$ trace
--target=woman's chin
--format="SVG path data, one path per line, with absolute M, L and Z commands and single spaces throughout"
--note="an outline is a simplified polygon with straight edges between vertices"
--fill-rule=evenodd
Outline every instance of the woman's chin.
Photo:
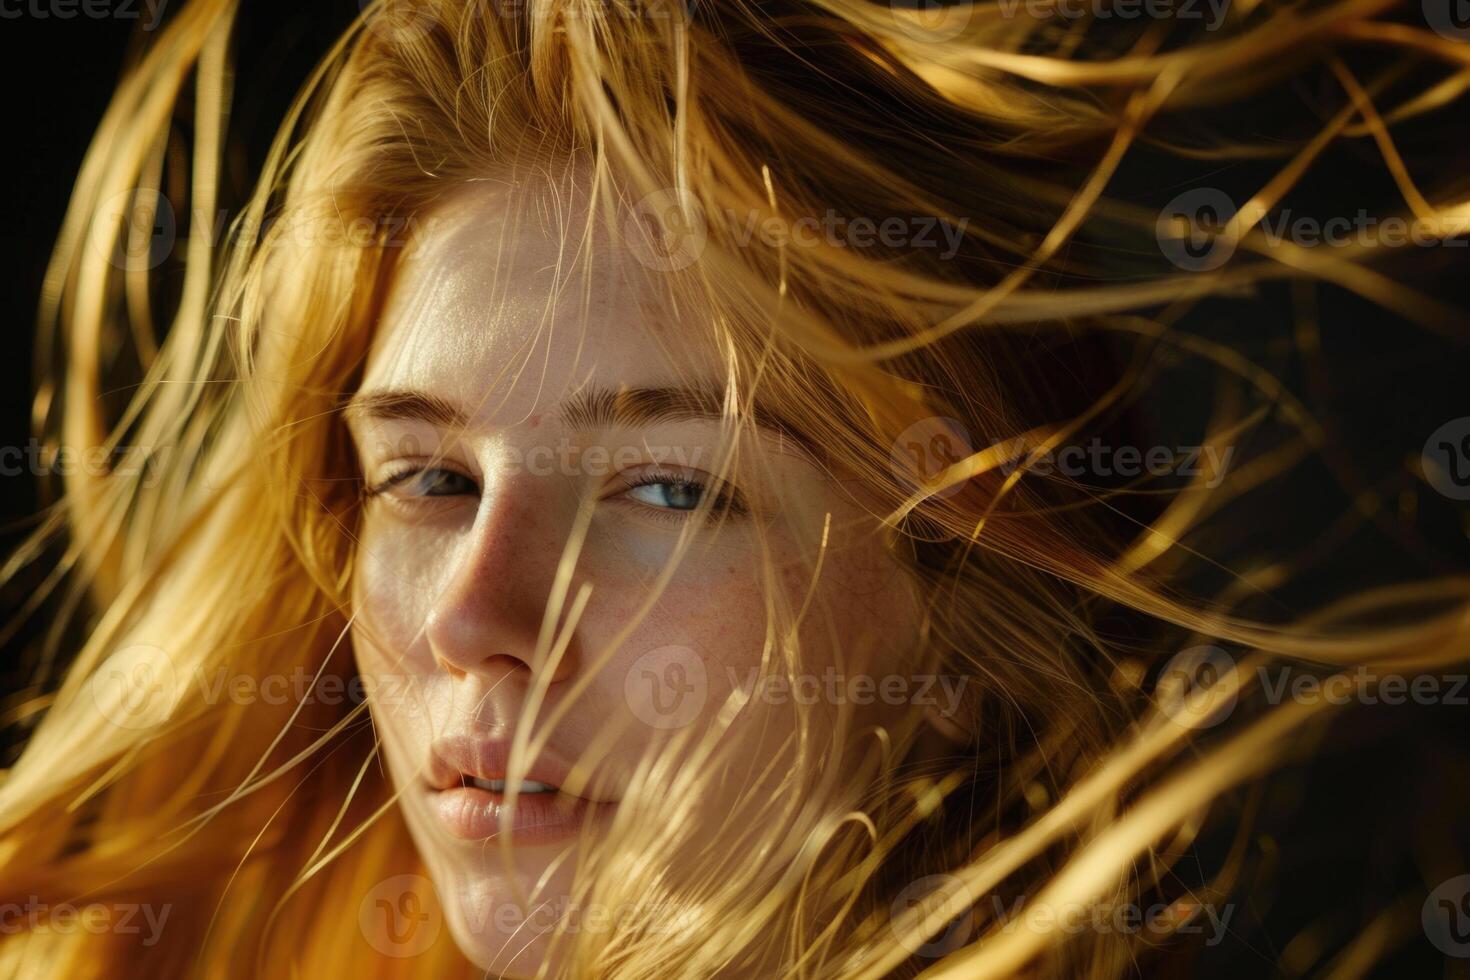
M 535 976 L 548 958 L 555 960 L 566 947 L 569 937 L 556 938 L 557 924 L 571 901 L 570 895 L 559 889 L 543 888 L 532 901 L 524 905 L 506 880 L 498 878 L 481 878 L 475 881 L 455 882 L 452 891 L 441 886 L 439 892 L 446 900 L 446 922 L 455 941 L 466 957 L 489 976 L 518 980 Z M 559 872 L 551 877 L 553 886 L 561 876 Z M 535 878 L 527 876 L 529 885 Z
M 521 935 L 489 936 L 478 934 L 461 934 L 457 929 L 451 928 L 455 941 L 468 959 L 487 976 L 507 980 L 530 980 L 538 974 L 547 958 L 553 956 L 551 937 L 526 937 Z M 540 975 L 556 975 L 556 962 Z

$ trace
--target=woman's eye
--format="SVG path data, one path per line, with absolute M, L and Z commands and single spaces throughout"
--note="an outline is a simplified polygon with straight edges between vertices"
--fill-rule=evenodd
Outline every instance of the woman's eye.
M 662 480 L 636 486 L 627 491 L 629 497 L 651 506 L 678 511 L 688 511 L 696 509 L 703 500 L 707 492 L 707 488 L 695 482 Z
M 729 484 L 712 480 L 706 481 L 695 477 L 652 472 L 635 481 L 618 495 L 622 498 L 661 513 L 665 516 L 675 518 L 706 506 L 721 519 L 743 516 L 748 511 L 739 492 Z
M 409 470 L 390 477 L 370 489 L 367 495 L 372 496 L 391 490 L 407 496 L 422 497 L 472 495 L 478 492 L 477 486 L 470 478 L 452 470 L 436 467 Z

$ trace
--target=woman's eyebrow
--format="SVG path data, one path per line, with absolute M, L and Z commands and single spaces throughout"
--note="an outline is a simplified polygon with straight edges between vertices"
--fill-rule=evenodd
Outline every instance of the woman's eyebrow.
M 724 397 L 715 388 L 696 385 L 612 389 L 603 387 L 586 389 L 570 397 L 560 408 L 560 417 L 571 428 L 594 429 L 621 426 L 646 426 L 658 423 L 709 419 L 718 420 L 724 417 Z M 413 389 L 391 389 L 356 393 L 343 408 L 347 417 L 374 421 L 401 420 L 421 421 L 444 427 L 466 427 L 470 418 L 451 402 L 429 392 Z M 750 413 L 755 424 L 789 436 L 793 434 L 791 425 L 758 406 Z
M 686 385 L 619 388 L 593 387 L 577 393 L 564 402 L 560 413 L 564 424 L 573 429 L 597 429 L 617 426 L 636 427 L 661 423 L 703 420 L 720 421 L 726 417 L 726 400 L 723 389 L 714 385 L 696 383 Z M 821 456 L 793 424 L 761 404 L 746 406 L 744 412 L 755 426 L 764 429 L 816 459 Z
M 710 385 L 691 384 L 674 386 L 609 388 L 594 387 L 578 392 L 563 403 L 560 415 L 568 427 L 588 429 L 622 426 L 645 426 L 659 423 L 724 418 L 726 401 L 722 392 Z M 773 418 L 762 419 L 758 409 L 753 415 L 755 423 L 778 429 L 786 427 Z
M 358 392 L 349 399 L 342 410 L 349 421 L 356 419 L 376 421 L 408 420 L 425 422 L 445 428 L 462 428 L 468 425 L 469 418 L 449 401 L 427 392 L 408 389 L 394 389 L 378 391 Z
M 621 388 L 593 387 L 580 391 L 563 402 L 558 413 L 569 428 L 589 430 L 619 426 L 638 427 L 670 422 L 724 419 L 725 401 L 722 391 L 712 385 L 686 385 Z M 426 391 L 414 389 L 391 389 L 356 393 L 343 408 L 348 421 L 419 421 L 445 428 L 468 429 L 471 418 L 452 402 Z M 815 460 L 821 455 L 792 424 L 759 404 L 748 411 L 752 422 L 793 444 Z

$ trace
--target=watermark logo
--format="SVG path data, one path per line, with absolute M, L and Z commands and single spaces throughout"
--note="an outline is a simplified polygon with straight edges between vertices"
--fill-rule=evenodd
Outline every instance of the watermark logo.
M 358 919 L 362 934 L 374 949 L 385 956 L 404 958 L 420 955 L 429 949 L 438 937 L 443 921 L 442 912 L 432 884 L 427 878 L 414 874 L 402 874 L 383 880 L 367 892 L 359 906 Z
M 969 3 L 957 3 L 952 0 L 890 0 L 890 9 L 896 25 L 906 36 L 921 42 L 939 42 L 951 40 L 961 35 L 969 28 L 973 14 L 973 5 Z
M 166 718 L 169 707 L 176 702 L 180 683 L 177 671 L 168 653 L 161 648 L 147 644 L 133 644 L 110 655 L 89 681 L 90 692 L 99 711 L 117 727 L 141 731 L 159 724 Z
M 359 5 L 368 29 L 383 39 L 396 44 L 410 43 L 426 36 L 435 28 L 436 20 L 428 4 L 420 0 L 360 0 Z
M 1448 879 L 1435 888 L 1426 899 L 1421 909 L 1421 921 L 1426 935 L 1434 946 L 1447 956 L 1458 958 L 1470 958 L 1470 873 Z
M 942 957 L 961 947 L 969 940 L 973 925 L 968 906 L 973 904 L 968 888 L 957 876 L 937 873 L 912 882 L 899 892 L 891 906 L 890 923 L 900 944 L 914 955 L 927 958 Z M 915 930 L 912 926 L 921 924 L 933 915 L 938 915 L 951 899 L 963 897 L 967 909 L 948 922 L 940 931 L 925 934 L 926 930 Z M 900 929 L 898 922 L 902 919 L 910 928 Z
M 1194 729 L 1213 727 L 1228 718 L 1236 705 L 1238 686 L 1235 677 L 1236 665 L 1234 659 L 1223 649 L 1210 645 L 1198 645 L 1181 651 L 1169 660 L 1160 673 L 1156 687 L 1156 702 L 1163 713 L 1177 724 Z
M 1424 445 L 1421 457 L 1424 476 L 1433 488 L 1448 498 L 1461 501 L 1470 500 L 1470 415 L 1449 421 L 1434 431 Z
M 891 448 L 891 457 L 895 472 L 902 482 L 913 487 L 933 488 L 930 497 L 945 498 L 958 493 L 967 481 L 960 479 L 941 487 L 934 484 L 942 474 L 957 463 L 973 455 L 974 451 L 966 427 L 954 418 L 932 416 L 911 424 L 896 438 Z
M 708 696 L 707 670 L 703 660 L 692 649 L 675 644 L 655 649 L 638 658 L 626 673 L 624 687 L 625 698 L 634 715 L 641 721 L 656 729 L 669 730 L 685 727 L 700 715 Z
M 1161 212 L 1156 223 L 1156 235 L 1160 251 L 1173 264 L 1187 271 L 1209 271 L 1224 265 L 1235 251 L 1236 242 L 1222 234 L 1237 211 L 1235 205 L 1227 194 L 1217 188 L 1197 188 L 1182 193 L 1171 200 Z
M 629 247 L 644 266 L 655 271 L 672 272 L 686 268 L 698 260 L 706 246 L 708 230 L 702 206 L 692 198 L 684 205 L 673 190 L 664 189 L 653 192 L 638 201 L 624 223 L 624 235 Z
M 96 253 L 105 257 L 115 267 L 121 269 L 154 269 L 163 263 L 172 252 L 177 238 L 177 221 L 174 209 L 168 199 L 157 190 L 146 188 L 130 188 L 110 196 L 100 204 L 90 230 L 89 243 Z
M 1470 41 L 1470 0 L 1423 0 L 1422 5 L 1423 14 L 1428 25 L 1434 32 L 1451 41 Z

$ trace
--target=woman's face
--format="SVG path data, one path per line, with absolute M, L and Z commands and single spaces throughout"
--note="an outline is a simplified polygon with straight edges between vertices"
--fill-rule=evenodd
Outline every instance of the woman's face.
M 599 235 L 587 262 L 586 207 L 546 186 L 488 182 L 455 194 L 421 227 L 431 231 L 399 267 L 360 390 L 346 411 L 368 492 L 355 564 L 353 643 L 402 810 L 462 949 L 487 971 L 531 974 L 547 953 L 544 933 L 563 915 L 581 847 L 595 848 L 623 807 L 641 806 L 640 819 L 658 820 L 661 776 L 638 776 L 638 763 L 662 752 L 673 758 L 710 733 L 732 692 L 745 702 L 720 734 L 723 754 L 699 764 L 717 770 L 681 823 L 697 843 L 716 848 L 742 793 L 758 793 L 799 727 L 827 738 L 837 731 L 892 723 L 915 708 L 895 678 L 908 682 L 918 614 L 912 581 L 894 562 L 857 486 L 829 473 L 774 422 L 732 445 L 717 415 L 726 383 L 715 343 L 696 310 L 669 303 L 665 282 L 614 236 Z M 775 682 L 788 632 L 801 646 L 800 680 Z M 732 451 L 739 457 L 724 483 L 716 476 Z M 508 800 L 505 780 L 519 776 L 519 795 Z M 511 745 L 526 741 L 513 775 Z M 708 498 L 715 514 L 695 511 Z

